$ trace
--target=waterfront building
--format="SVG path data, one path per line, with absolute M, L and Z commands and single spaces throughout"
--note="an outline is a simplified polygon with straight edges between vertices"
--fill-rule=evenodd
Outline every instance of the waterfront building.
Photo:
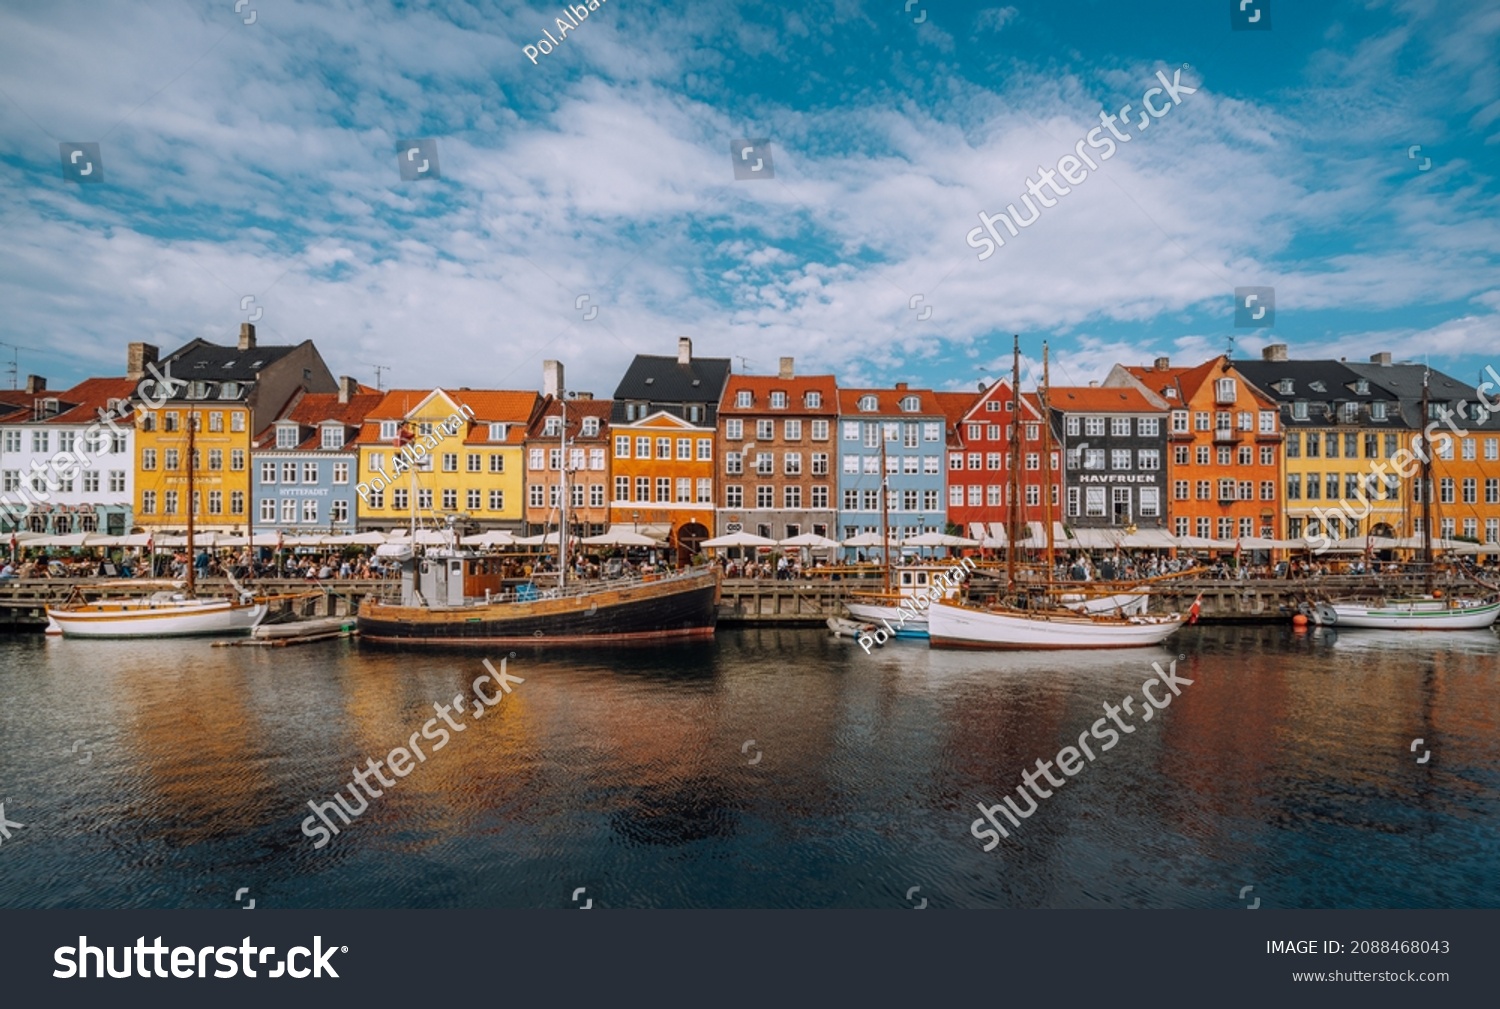
M 1434 536 L 1465 539 L 1481 544 L 1481 553 L 1500 553 L 1500 414 L 1488 412 L 1476 388 L 1419 363 L 1393 364 L 1389 353 L 1376 353 L 1368 363 L 1352 363 L 1347 367 L 1373 384 L 1390 389 L 1398 397 L 1407 429 L 1405 447 L 1414 453 L 1423 447 L 1420 438 L 1424 429 L 1433 424 L 1433 498 Z M 1422 534 L 1421 476 L 1415 476 L 1407 482 L 1407 510 L 1411 516 L 1410 535 Z M 1423 378 L 1428 384 L 1428 416 L 1422 416 Z M 1484 397 L 1493 404 L 1497 394 L 1492 383 Z
M 1285 343 L 1264 347 L 1261 360 L 1234 360 L 1231 367 L 1277 405 L 1283 431 L 1281 480 L 1283 517 L 1280 537 L 1324 536 L 1334 539 L 1372 534 L 1387 537 L 1411 535 L 1413 481 L 1404 481 L 1390 461 L 1399 449 L 1409 447 L 1407 431 L 1412 425 L 1395 391 L 1334 360 L 1289 360 Z
M 929 531 L 944 531 L 947 519 L 942 499 L 945 484 L 943 470 L 945 415 L 932 390 L 912 389 L 903 381 L 891 389 L 838 389 L 839 427 L 838 539 L 848 539 L 861 533 L 880 533 L 882 524 L 881 490 L 883 482 L 881 470 L 882 444 L 884 449 L 888 521 L 893 538 L 908 538 Z
M 610 417 L 613 401 L 594 399 L 591 393 L 575 393 L 565 390 L 563 364 L 550 360 L 543 363 L 544 376 L 542 402 L 525 435 L 525 527 L 531 536 L 557 528 L 565 472 L 568 489 L 568 522 L 572 534 L 581 538 L 605 532 L 610 520 L 609 494 L 611 471 Z
M 527 430 L 541 407 L 538 392 L 436 388 L 431 390 L 392 390 L 366 415 L 358 437 L 358 529 L 384 531 L 409 525 L 414 514 L 420 525 L 445 527 L 450 517 L 463 533 L 495 529 L 521 534 L 525 515 L 523 449 Z
M 1061 446 L 1064 459 L 1064 520 L 1068 527 L 1120 530 L 1167 529 L 1167 429 L 1170 415 L 1164 404 L 1129 386 L 1095 387 L 1050 387 L 1047 400 L 1052 416 L 1054 443 Z
M 944 517 L 945 531 L 950 534 L 982 540 L 990 533 L 984 528 L 971 529 L 962 525 L 948 513 L 947 470 L 946 460 L 954 453 L 963 453 L 962 421 L 987 386 L 981 380 L 977 392 L 935 391 L 934 396 L 938 406 L 944 415 L 944 462 L 942 466 L 945 476 L 945 487 L 939 498 L 944 505 Z
M 249 458 L 253 433 L 265 427 L 295 395 L 304 392 L 336 392 L 336 382 L 310 340 L 296 345 L 258 346 L 253 324 L 245 323 L 235 346 L 220 346 L 198 338 L 159 361 L 157 347 L 142 343 L 130 343 L 128 378 L 139 382 L 136 412 L 134 510 L 136 523 L 148 531 L 184 532 L 190 506 L 199 531 L 246 534 L 250 488 Z M 189 417 L 197 417 L 195 486 L 191 503 L 188 498 L 186 447 Z
M 778 540 L 808 533 L 835 538 L 838 531 L 834 491 L 834 430 L 839 413 L 837 384 L 833 375 L 795 375 L 794 358 L 782 357 L 776 376 L 729 375 L 717 416 L 720 447 L 718 529 L 722 535 L 742 531 Z
M 134 462 L 131 394 L 136 383 L 125 377 L 90 378 L 65 391 L 50 392 L 43 377 L 28 376 L 25 390 L 0 394 L 0 400 L 19 400 L 26 405 L 5 404 L 0 429 L 0 531 L 22 530 L 59 535 L 78 533 L 125 534 L 132 524 Z
M 367 414 L 383 401 L 383 394 L 346 376 L 339 379 L 337 393 L 298 392 L 279 417 L 256 436 L 251 447 L 252 522 L 255 533 L 273 531 L 288 535 L 312 533 L 346 534 L 355 532 L 358 508 L 355 476 L 359 465 L 355 440 Z
M 1281 527 L 1281 433 L 1278 404 L 1260 392 L 1231 367 L 1227 357 L 1222 355 L 1192 368 L 1172 367 L 1169 358 L 1159 357 L 1151 367 L 1114 366 L 1103 387 L 1134 387 L 1149 395 L 1154 405 L 1167 408 L 1170 418 L 1168 437 L 1171 453 L 1166 470 L 1172 489 L 1168 510 L 1174 535 L 1233 541 L 1249 537 L 1274 538 Z
M 960 447 L 947 451 L 947 517 L 971 538 L 1004 537 L 1014 507 L 1032 546 L 1042 546 L 1048 515 L 1054 523 L 1062 522 L 1062 455 L 1055 440 L 1043 428 L 1044 418 L 1035 394 L 1015 395 L 1009 376 L 989 384 L 975 396 L 956 425 Z M 1051 444 L 1050 461 L 1051 491 L 1045 494 L 1044 446 Z M 1013 450 L 1017 451 L 1020 468 L 1016 490 L 1011 483 Z
M 731 370 L 728 358 L 693 358 L 691 340 L 680 337 L 676 357 L 637 354 L 615 391 L 610 421 L 613 446 L 611 469 L 613 484 L 610 521 L 666 541 L 677 549 L 679 560 L 688 560 L 697 552 L 699 543 L 713 535 L 715 492 L 715 461 L 718 409 Z

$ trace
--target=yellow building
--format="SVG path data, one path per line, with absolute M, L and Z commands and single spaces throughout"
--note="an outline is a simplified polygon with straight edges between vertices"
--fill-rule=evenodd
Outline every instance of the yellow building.
M 310 340 L 294 346 L 257 346 L 254 325 L 243 324 L 237 346 L 220 346 L 197 339 L 159 361 L 156 347 L 138 342 L 129 345 L 128 378 L 139 382 L 140 401 L 136 410 L 134 515 L 138 526 L 147 531 L 184 532 L 190 506 L 199 531 L 243 534 L 247 532 L 252 434 L 271 421 L 298 391 L 333 392 L 338 386 Z M 187 450 L 190 418 L 196 419 L 193 494 L 189 501 Z
M 451 515 L 465 531 L 484 529 L 522 530 L 525 506 L 523 445 L 527 428 L 539 410 L 542 398 L 534 391 L 451 390 L 392 390 L 366 418 L 358 438 L 358 529 L 382 531 L 408 525 L 414 513 L 422 526 L 443 526 Z

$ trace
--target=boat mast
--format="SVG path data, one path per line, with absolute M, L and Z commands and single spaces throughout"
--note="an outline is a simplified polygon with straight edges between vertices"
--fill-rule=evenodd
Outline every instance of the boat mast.
M 566 403 L 563 390 L 558 389 L 558 398 L 561 419 L 560 430 L 560 450 L 559 575 L 558 586 L 560 591 L 565 587 L 567 563 L 567 538 L 568 472 L 568 453 Z
M 889 555 L 890 543 L 890 536 L 888 512 L 889 502 L 888 476 L 886 457 L 886 436 L 885 423 L 882 419 L 879 423 L 881 509 L 882 519 L 882 547 L 884 592 L 888 595 L 891 591 L 891 567 Z
M 195 454 L 195 439 L 196 417 L 195 411 L 188 409 L 187 414 L 187 544 L 187 567 L 186 576 L 187 596 L 191 598 L 195 595 Z
M 1046 579 L 1050 590 L 1053 579 L 1055 560 L 1054 532 L 1050 498 L 1052 486 L 1050 444 L 1050 387 L 1048 345 L 1043 343 L 1043 380 L 1040 392 L 1040 402 L 1042 418 L 1042 467 L 1043 481 L 1042 496 L 1046 551 Z
M 1007 516 L 1007 586 L 1010 593 L 1016 593 L 1016 557 L 1019 529 L 1018 516 L 1020 492 L 1019 475 L 1019 442 L 1021 434 L 1019 336 L 1015 333 L 1013 341 L 1012 412 L 1010 455 L 1009 506 Z
M 1433 589 L 1432 510 L 1432 497 L 1434 490 L 1432 475 L 1432 457 L 1434 451 L 1431 438 L 1424 434 L 1424 451 L 1422 455 L 1422 495 L 1423 529 L 1422 552 L 1426 593 L 1431 596 Z M 1421 421 L 1426 424 L 1430 415 L 1429 388 L 1430 371 L 1424 370 L 1423 380 Z

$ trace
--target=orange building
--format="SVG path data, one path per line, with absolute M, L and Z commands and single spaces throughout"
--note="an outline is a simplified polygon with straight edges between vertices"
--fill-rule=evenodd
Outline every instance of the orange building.
M 1167 357 L 1158 358 L 1151 367 L 1115 366 L 1103 385 L 1137 387 L 1160 407 L 1170 411 L 1167 470 L 1170 487 L 1167 506 L 1173 534 L 1230 541 L 1251 537 L 1273 538 L 1280 534 L 1282 501 L 1280 488 L 1282 435 L 1277 405 L 1230 368 L 1227 357 L 1222 355 L 1193 368 L 1174 368 Z

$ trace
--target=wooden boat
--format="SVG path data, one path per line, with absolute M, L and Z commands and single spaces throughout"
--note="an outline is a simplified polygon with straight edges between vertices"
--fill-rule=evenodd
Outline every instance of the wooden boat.
M 1489 601 L 1460 597 L 1441 597 L 1428 595 L 1411 598 L 1367 601 L 1325 601 L 1306 606 L 1303 611 L 1316 625 L 1343 628 L 1395 630 L 1473 630 L 1491 627 L 1500 615 L 1500 601 Z
M 898 569 L 891 589 L 884 592 L 855 592 L 844 604 L 851 617 L 859 621 L 888 626 L 896 637 L 911 638 L 927 638 L 928 624 L 926 613 L 926 599 L 939 574 L 961 572 L 961 577 L 967 577 L 967 570 L 957 565 L 912 565 Z M 956 587 L 945 591 L 945 598 L 958 599 L 960 590 Z M 925 601 L 920 606 L 915 602 L 919 596 Z
M 1005 650 L 1118 648 L 1157 645 L 1177 631 L 1188 619 L 1182 615 L 1114 617 L 1083 614 L 1067 609 L 1030 610 L 1021 608 L 950 603 L 945 601 L 934 605 L 929 612 L 930 645 L 934 648 L 964 648 Z
M 842 637 L 857 638 L 863 635 L 872 635 L 877 625 L 873 623 L 865 623 L 850 619 L 835 617 L 828 617 L 825 624 L 836 637 Z M 878 644 L 884 644 L 881 640 Z

